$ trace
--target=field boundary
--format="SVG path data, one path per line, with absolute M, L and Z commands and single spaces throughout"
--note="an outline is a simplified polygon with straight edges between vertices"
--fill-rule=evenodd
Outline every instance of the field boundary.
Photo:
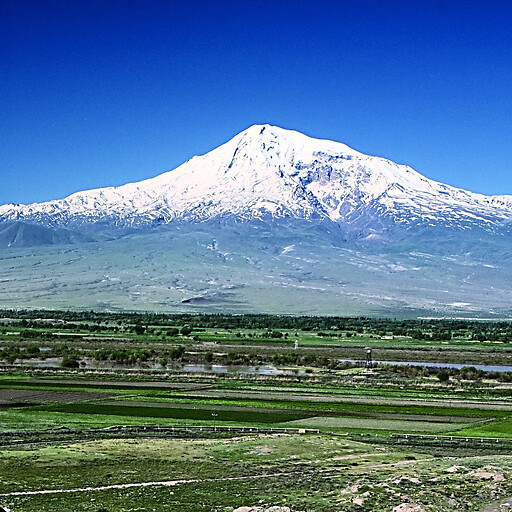
M 55 441 L 78 440 L 92 440 L 102 438 L 110 438 L 134 436 L 167 437 L 196 437 L 205 434 L 278 434 L 298 435 L 319 434 L 320 430 L 316 429 L 271 427 L 267 428 L 254 427 L 210 426 L 171 426 L 167 427 L 155 426 L 116 425 L 108 427 L 81 429 L 72 429 L 64 427 L 52 429 L 40 430 L 0 431 L 0 446 L 16 445 L 41 442 L 49 440 Z
M 391 438 L 399 440 L 404 440 L 415 441 L 420 443 L 423 441 L 429 443 L 447 444 L 460 443 L 464 443 L 484 445 L 495 444 L 504 445 L 512 448 L 512 439 L 506 438 L 499 438 L 464 436 L 451 435 L 451 436 L 444 435 L 424 434 L 398 433 L 391 434 Z

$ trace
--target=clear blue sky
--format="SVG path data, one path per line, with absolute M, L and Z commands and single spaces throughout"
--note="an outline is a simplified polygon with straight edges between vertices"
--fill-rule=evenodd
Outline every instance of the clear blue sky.
M 120 0 L 0 0 L 0 203 L 39 201 L 63 197 L 75 191 L 145 179 L 175 167 L 192 156 L 209 151 L 252 124 L 267 122 L 318 137 L 342 141 L 358 150 L 408 164 L 429 177 L 478 192 L 512 194 L 512 4 L 508 1 L 417 0 L 378 2 L 362 0 L 317 1 L 285 0 L 194 1 Z

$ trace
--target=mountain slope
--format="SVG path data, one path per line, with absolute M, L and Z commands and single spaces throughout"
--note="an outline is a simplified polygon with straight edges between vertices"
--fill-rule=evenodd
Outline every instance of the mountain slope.
M 362 154 L 341 143 L 310 138 L 300 133 L 267 125 L 254 125 L 218 148 L 202 156 L 196 156 L 174 170 L 150 179 L 122 186 L 79 192 L 61 200 L 29 205 L 5 205 L 0 207 L 0 220 L 20 220 L 52 226 L 89 225 L 133 226 L 166 224 L 176 220 L 203 221 L 219 217 L 233 217 L 244 220 L 272 218 L 325 219 L 370 236 L 396 226 L 406 227 L 445 226 L 465 229 L 474 225 L 492 231 L 507 226 L 512 216 L 512 196 L 484 196 L 432 181 L 407 166 L 396 164 L 386 159 Z
M 77 243 L 91 242 L 92 238 L 65 228 L 59 228 L 55 229 L 18 221 L 0 223 L 0 247 L 29 247 L 49 245 L 59 245 Z
M 489 234 L 484 237 L 475 237 L 472 231 L 451 231 L 451 236 L 426 240 L 416 237 L 385 245 L 366 242 L 345 242 L 337 234 L 335 224 L 280 219 L 272 222 L 248 222 L 233 224 L 214 221 L 198 223 L 178 223 L 151 230 L 140 230 L 116 239 L 73 245 L 24 248 L 12 248 L 0 252 L 0 308 L 33 307 L 96 310 L 127 310 L 173 312 L 204 312 L 365 315 L 401 317 L 406 316 L 436 316 L 512 318 L 512 257 L 509 239 Z

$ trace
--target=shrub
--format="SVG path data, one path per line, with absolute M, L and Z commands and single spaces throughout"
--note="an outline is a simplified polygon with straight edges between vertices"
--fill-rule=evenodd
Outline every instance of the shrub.
M 442 370 L 438 372 L 437 377 L 438 378 L 440 382 L 448 382 L 450 378 L 450 377 L 449 373 L 446 370 Z
M 76 356 L 74 356 L 64 355 L 64 356 L 61 363 L 61 368 L 79 368 L 80 366 L 79 362 Z

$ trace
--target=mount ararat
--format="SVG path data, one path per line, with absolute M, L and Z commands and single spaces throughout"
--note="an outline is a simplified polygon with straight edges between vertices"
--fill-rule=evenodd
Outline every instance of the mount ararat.
M 378 231 L 380 225 L 392 223 L 413 226 L 439 224 L 459 228 L 477 225 L 494 230 L 512 217 L 512 196 L 486 196 L 469 192 L 430 180 L 407 166 L 396 164 L 386 159 L 362 154 L 341 143 L 310 138 L 298 132 L 267 125 L 254 125 L 218 148 L 202 156 L 196 156 L 174 170 L 150 179 L 117 187 L 104 188 L 76 193 L 64 199 L 26 206 L 11 204 L 0 206 L 0 221 L 19 220 L 50 226 L 84 226 L 94 224 L 109 224 L 121 226 L 168 224 L 176 220 L 200 221 L 229 216 L 245 220 L 271 218 L 324 219 L 349 226 L 363 224 L 369 231 Z
M 268 125 L 254 125 L 210 153 L 194 157 L 172 171 L 136 183 L 75 193 L 64 199 L 28 205 L 0 205 L 0 237 L 1 307 L 55 307 L 173 311 L 192 310 L 203 311 L 347 314 L 438 315 L 508 317 L 512 312 L 511 248 L 512 195 L 484 196 L 430 180 L 411 168 L 383 158 L 365 155 L 337 142 L 310 138 L 300 133 Z

